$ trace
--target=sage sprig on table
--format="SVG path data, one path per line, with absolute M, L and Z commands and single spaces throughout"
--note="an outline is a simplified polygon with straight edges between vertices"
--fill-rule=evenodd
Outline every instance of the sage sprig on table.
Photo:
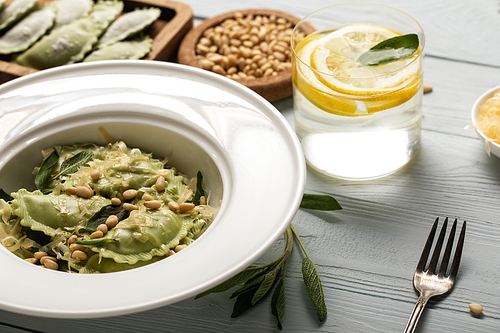
M 275 317 L 278 330 L 282 330 L 282 323 L 285 307 L 285 277 L 288 261 L 291 255 L 293 247 L 293 239 L 295 237 L 306 257 L 302 260 L 302 273 L 307 292 L 311 301 L 316 308 L 318 319 L 321 321 L 325 320 L 327 315 L 327 309 L 320 279 L 316 268 L 294 228 L 291 224 L 286 230 L 284 235 L 285 239 L 285 247 L 280 257 L 273 261 L 263 266 L 251 266 L 224 282 L 196 296 L 197 299 L 215 292 L 223 292 L 228 290 L 241 284 L 244 284 L 229 297 L 236 299 L 231 317 L 234 318 L 240 315 L 253 306 L 269 293 L 273 286 L 277 283 L 271 299 L 271 314 Z M 322 195 L 304 194 L 300 207 L 305 209 L 324 210 L 338 210 L 343 208 L 340 205 L 333 197 Z
M 375 66 L 400 60 L 411 56 L 419 48 L 419 40 L 417 34 L 408 34 L 394 37 L 385 40 L 377 44 L 364 53 L 360 55 L 357 61 L 361 66 Z

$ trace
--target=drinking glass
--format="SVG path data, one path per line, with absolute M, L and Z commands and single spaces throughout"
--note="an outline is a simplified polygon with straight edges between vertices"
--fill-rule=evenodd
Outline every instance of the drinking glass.
M 308 165 L 322 173 L 338 178 L 354 180 L 374 179 L 391 174 L 405 165 L 415 156 L 420 144 L 423 86 L 424 33 L 418 23 L 408 15 L 394 8 L 372 3 L 353 2 L 328 6 L 312 13 L 297 23 L 292 35 L 292 61 L 295 128 L 302 145 Z M 402 59 L 376 64 L 361 62 L 361 54 L 379 55 L 369 49 L 385 40 L 403 35 L 407 38 L 412 37 L 419 43 L 412 54 Z M 409 49 L 389 42 L 382 55 L 383 60 L 392 55 L 396 60 Z

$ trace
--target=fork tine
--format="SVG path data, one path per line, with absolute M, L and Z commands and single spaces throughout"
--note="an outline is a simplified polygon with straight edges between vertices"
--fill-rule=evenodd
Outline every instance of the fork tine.
M 434 274 L 435 270 L 436 270 L 437 264 L 444 240 L 446 232 L 447 227 L 448 217 L 446 217 L 441 229 L 433 254 L 427 270 L 428 273 Z
M 439 277 L 441 278 L 445 276 L 449 261 L 450 260 L 451 252 L 456 231 L 457 223 L 457 219 L 455 219 L 451 230 L 448 239 L 447 245 L 445 251 L 439 271 L 438 276 Z
M 464 221 L 462 226 L 460 235 L 456 250 L 455 251 L 454 257 L 450 271 L 450 273 L 449 277 L 454 281 L 457 275 L 460 263 L 463 247 L 465 237 L 466 225 L 466 221 Z
M 437 225 L 439 220 L 439 217 L 437 217 L 432 227 L 422 253 L 416 269 L 417 272 L 423 272 L 431 249 L 435 234 L 437 229 Z

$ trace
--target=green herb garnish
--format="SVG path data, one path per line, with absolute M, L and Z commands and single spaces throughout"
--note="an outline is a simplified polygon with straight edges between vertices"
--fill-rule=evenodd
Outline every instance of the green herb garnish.
M 101 246 L 106 244 L 109 242 L 118 242 L 118 239 L 112 238 L 107 238 L 103 237 L 103 238 L 92 239 L 86 240 L 80 240 L 75 242 L 76 244 L 86 246 Z
M 92 152 L 88 151 L 82 151 L 67 159 L 61 163 L 60 171 L 58 175 L 56 175 L 56 178 L 62 175 L 66 175 L 74 173 L 82 166 L 83 166 L 92 158 L 93 154 Z
M 112 215 L 116 215 L 119 221 L 123 220 L 129 217 L 130 212 L 124 209 L 122 204 L 116 206 L 114 205 L 110 205 L 104 206 L 89 219 L 85 227 L 88 231 L 92 232 L 96 231 L 98 226 L 105 223 L 108 217 Z
M 342 209 L 340 205 L 335 198 L 330 196 L 310 194 L 304 194 L 299 208 L 315 210 L 323 210 L 325 211 Z
M 2 199 L 6 202 L 9 202 L 13 200 L 14 198 L 7 193 L 2 189 L 0 189 L 0 199 Z
M 44 184 L 48 181 L 51 175 L 58 163 L 59 159 L 59 155 L 55 148 L 48 157 L 44 159 L 36 175 L 35 180 L 35 184 L 38 189 L 43 189 Z
M 200 200 L 201 196 L 205 196 L 206 198 L 206 193 L 203 181 L 203 176 L 201 172 L 199 171 L 198 170 L 197 177 L 196 190 L 193 198 L 193 202 L 197 207 L 200 203 Z
M 271 299 L 271 314 L 275 317 L 278 330 L 282 330 L 282 321 L 285 308 L 285 276 L 287 265 L 293 249 L 293 238 L 295 237 L 299 243 L 302 250 L 306 256 L 303 260 L 302 265 L 302 270 L 303 278 L 308 295 L 316 309 L 318 318 L 321 321 L 325 320 L 327 315 L 327 310 L 323 291 L 318 272 L 294 228 L 291 224 L 286 230 L 284 235 L 285 239 L 285 247 L 283 252 L 280 257 L 268 264 L 261 266 L 251 266 L 224 282 L 202 293 L 198 294 L 195 298 L 197 299 L 212 293 L 223 292 L 244 283 L 242 287 L 234 292 L 230 298 L 236 298 L 231 317 L 234 318 L 240 315 L 253 306 L 269 293 L 273 286 L 278 282 Z M 305 194 L 299 207 L 308 209 L 329 210 L 337 210 L 342 208 L 335 199 L 329 196 Z
M 397 61 L 408 57 L 415 53 L 419 46 L 419 40 L 417 34 L 409 34 L 405 35 L 393 37 L 383 41 L 374 46 L 360 56 L 356 61 L 362 66 L 374 66 Z

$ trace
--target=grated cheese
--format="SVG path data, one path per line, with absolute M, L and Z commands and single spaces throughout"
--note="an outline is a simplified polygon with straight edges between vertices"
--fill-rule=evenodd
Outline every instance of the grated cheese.
M 498 91 L 490 98 L 486 100 L 483 104 L 479 106 L 478 111 L 478 127 L 485 135 L 496 143 L 500 145 L 500 91 Z

